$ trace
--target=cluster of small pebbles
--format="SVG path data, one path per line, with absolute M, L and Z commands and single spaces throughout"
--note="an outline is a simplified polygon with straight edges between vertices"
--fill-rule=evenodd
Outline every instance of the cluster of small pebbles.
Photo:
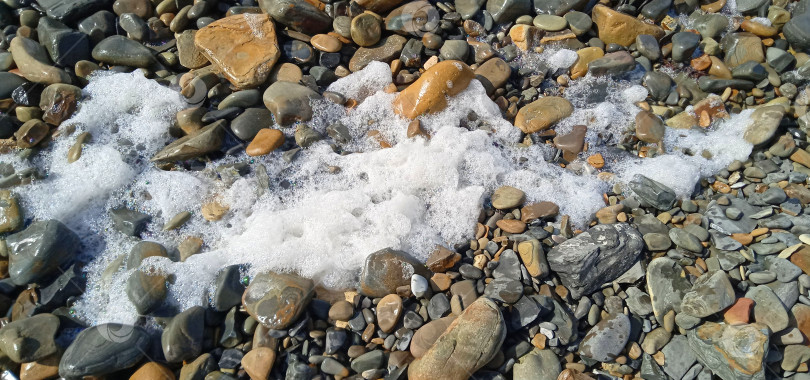
M 667 129 L 707 128 L 746 109 L 754 109 L 744 137 L 755 148 L 746 161 L 736 161 L 712 178 L 703 178 L 691 199 L 679 199 L 673 190 L 643 175 L 604 194 L 605 205 L 582 230 L 549 201 L 530 202 L 518 187 L 498 187 L 486 201 L 469 241 L 436 248 L 424 264 L 405 251 L 386 249 L 368 255 L 355 289 L 337 293 L 295 274 L 267 272 L 248 279 L 241 265 L 220 270 L 209 304 L 166 315 L 162 306 L 171 277 L 139 269 L 127 280 L 127 295 L 143 318 L 135 325 L 109 323 L 92 326 L 74 316 L 70 306 L 86 289 L 79 236 L 59 220 L 27 220 L 15 194 L 47 174 L 0 164 L 0 312 L 0 368 L 3 379 L 378 379 L 500 379 L 581 380 L 595 379 L 710 380 L 810 379 L 810 214 L 808 130 L 810 126 L 810 0 L 654 0 L 650 1 L 506 0 L 405 1 L 401 0 L 115 0 L 3 0 L 0 6 L 0 148 L 4 154 L 33 158 L 54 139 L 74 132 L 62 123 L 76 111 L 89 77 L 96 71 L 135 72 L 177 89 L 188 102 L 169 132 L 177 139 L 151 158 L 163 170 L 185 170 L 194 162 L 244 153 L 255 158 L 281 149 L 286 160 L 320 139 L 343 143 L 350 135 L 336 125 L 324 136 L 305 125 L 314 116 L 310 100 L 327 99 L 351 110 L 358 101 L 325 89 L 330 84 L 378 60 L 390 64 L 395 113 L 412 120 L 407 136 L 428 138 L 417 117 L 440 111 L 475 78 L 523 136 L 519 144 L 549 144 L 560 150 L 555 163 L 564 166 L 577 161 L 610 178 L 603 155 L 588 153 L 585 124 L 558 136 L 553 127 L 575 111 L 564 92 L 572 82 L 587 76 L 618 77 L 641 70 L 639 82 L 650 94 L 615 146 L 639 157 L 654 157 L 666 148 L 662 141 Z M 568 68 L 525 68 L 519 58 L 551 48 L 575 51 L 578 59 Z M 137 268 L 146 257 L 173 257 L 163 245 L 143 240 L 110 267 L 110 272 Z M 108 210 L 116 229 L 136 239 L 152 216 L 124 208 Z M 182 212 L 163 227 L 174 230 L 196 216 L 216 223 L 228 209 L 210 202 L 198 213 Z M 81 135 L 68 153 L 67 162 L 76 162 L 93 136 Z M 179 248 L 181 261 L 199 251 L 204 242 L 190 237 Z M 391 144 L 370 133 L 383 149 Z

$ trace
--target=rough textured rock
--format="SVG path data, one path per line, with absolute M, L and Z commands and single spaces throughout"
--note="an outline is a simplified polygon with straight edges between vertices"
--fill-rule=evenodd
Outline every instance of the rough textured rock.
M 234 86 L 241 88 L 249 88 L 258 86 L 266 81 L 273 67 L 281 54 L 279 49 L 273 22 L 267 15 L 259 14 L 238 14 L 218 20 L 199 30 L 194 37 L 195 43 L 209 61 L 213 63 Z
M 690 315 L 701 318 L 706 317 L 723 310 L 732 305 L 735 301 L 735 295 L 734 290 L 724 271 L 716 271 L 714 272 L 705 274 L 699 278 L 693 285 L 690 291 L 685 294 L 682 300 L 681 307 L 681 311 Z
M 558 274 L 562 282 L 571 292 L 571 297 L 576 298 L 589 294 L 598 289 L 603 283 L 610 282 L 629 269 L 636 261 L 644 245 L 641 234 L 628 224 L 620 223 L 607 225 L 598 225 L 555 247 L 548 253 L 547 258 L 551 269 Z
M 692 286 L 686 277 L 682 268 L 674 261 L 667 257 L 660 257 L 651 261 L 647 268 L 646 279 L 647 277 L 647 288 L 652 304 L 653 312 L 658 320 L 662 321 L 665 314 L 672 310 L 679 313 L 681 310 L 681 304 L 684 294 L 690 290 Z
M 473 373 L 486 364 L 498 353 L 506 336 L 506 324 L 499 308 L 493 301 L 482 297 L 469 306 L 448 328 L 436 341 L 430 349 L 420 358 L 411 363 L 408 370 L 408 378 L 413 380 L 434 379 L 437 373 L 442 373 L 444 378 L 448 379 L 465 380 Z
M 586 335 L 580 345 L 580 354 L 584 356 L 600 362 L 609 362 L 614 360 L 622 351 L 630 338 L 631 326 L 630 320 L 627 315 L 619 313 L 617 314 L 612 314 L 598 322 Z
M 765 380 L 765 359 L 768 355 L 770 333 L 766 325 L 760 324 L 754 324 L 735 326 L 707 322 L 695 329 L 689 330 L 687 334 L 690 346 L 700 362 L 707 368 L 711 369 L 718 376 L 724 380 Z

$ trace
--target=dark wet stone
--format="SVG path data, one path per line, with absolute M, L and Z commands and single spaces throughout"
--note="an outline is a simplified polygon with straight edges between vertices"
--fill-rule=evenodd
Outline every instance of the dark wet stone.
M 104 0 L 39 0 L 37 3 L 45 10 L 48 16 L 65 23 L 71 23 L 77 20 L 81 17 L 92 13 L 105 7 L 108 3 Z
M 278 23 L 288 26 L 297 31 L 311 35 L 326 31 L 332 26 L 332 19 L 325 13 L 316 8 L 315 6 L 305 1 L 289 0 L 259 0 L 260 7 Z
M 359 290 L 361 294 L 371 297 L 383 297 L 388 294 L 396 293 L 398 287 L 410 284 L 411 275 L 415 273 L 421 275 L 426 278 L 430 278 L 430 274 L 423 264 L 405 252 L 391 249 L 383 249 L 369 255 L 366 259 L 360 278 Z
M 128 236 L 139 236 L 141 232 L 145 229 L 147 223 L 151 220 L 151 216 L 143 213 L 125 208 L 119 208 L 110 210 L 110 214 L 113 222 L 113 225 L 118 231 L 123 233 Z
M 212 306 L 216 311 L 224 312 L 241 303 L 241 298 L 245 288 L 241 281 L 240 270 L 240 265 L 232 265 L 223 269 L 219 272 L 215 281 L 215 289 L 212 298 Z
M 604 56 L 593 61 L 588 66 L 588 70 L 593 76 L 612 75 L 619 75 L 631 71 L 635 68 L 636 62 L 629 52 L 621 50 L 616 52 L 609 53 Z
M 630 188 L 640 200 L 643 205 L 656 208 L 663 211 L 671 209 L 675 201 L 675 194 L 671 189 L 660 183 L 641 175 L 636 175 L 629 184 Z
M 66 378 L 79 378 L 85 376 L 99 376 L 111 373 L 134 366 L 144 357 L 149 345 L 149 335 L 143 328 L 135 326 L 110 323 L 91 327 L 81 332 L 65 351 L 59 363 L 59 375 Z
M 147 68 L 156 63 L 152 50 L 135 41 L 122 36 L 115 35 L 106 38 L 97 44 L 92 51 L 92 57 L 98 61 L 114 65 L 120 65 L 143 68 Z
M 74 257 L 80 246 L 79 237 L 71 230 L 59 221 L 55 220 L 48 220 L 34 222 L 24 230 L 8 237 L 6 241 L 9 254 L 9 275 L 12 281 L 19 286 L 34 282 L 57 272 L 58 268 L 73 261 Z
M 267 327 L 274 329 L 284 329 L 293 324 L 307 307 L 314 294 L 314 284 L 311 280 L 292 274 L 286 274 L 267 272 L 258 275 L 253 279 L 243 295 L 243 303 L 249 314 L 255 319 Z
M 175 316 L 169 323 L 164 330 L 161 337 L 161 344 L 165 358 L 169 362 L 175 362 L 190 361 L 199 356 L 202 350 L 204 334 L 204 323 L 205 309 L 199 306 L 195 306 L 188 309 Z

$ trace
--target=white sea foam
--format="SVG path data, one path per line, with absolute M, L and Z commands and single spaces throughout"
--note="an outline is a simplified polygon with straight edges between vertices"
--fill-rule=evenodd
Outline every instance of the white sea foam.
M 500 184 L 522 188 L 530 201 L 553 201 L 580 226 L 588 222 L 595 211 L 604 206 L 602 195 L 611 185 L 600 180 L 590 170 L 577 173 L 546 161 L 554 152 L 548 145 L 521 146 L 519 130 L 503 118 L 478 81 L 450 100 L 447 110 L 421 118 L 422 126 L 432 137 L 407 139 L 405 132 L 409 121 L 395 116 L 391 104 L 395 95 L 381 91 L 392 81 L 389 66 L 374 61 L 366 69 L 334 83 L 329 89 L 361 101 L 352 111 L 324 100 L 315 102 L 315 118 L 308 124 L 322 134 L 331 123 L 342 122 L 354 138 L 342 151 L 355 153 L 340 155 L 324 140 L 300 152 L 291 164 L 282 160 L 280 151 L 256 159 L 241 155 L 210 164 L 203 171 L 160 171 L 146 161 L 170 139 L 166 133 L 172 115 L 184 105 L 176 93 L 133 74 L 118 74 L 94 78 L 86 90 L 89 96 L 72 122 L 95 135 L 79 162 L 67 165 L 64 156 L 73 138 L 60 138 L 39 165 L 54 174 L 21 193 L 34 218 L 61 218 L 85 238 L 96 235 L 94 257 L 88 268 L 89 289 L 75 307 L 79 315 L 93 323 L 112 321 L 133 322 L 137 314 L 125 295 L 125 283 L 131 271 L 118 270 L 103 283 L 102 274 L 109 264 L 129 251 L 137 241 L 113 230 L 105 209 L 122 204 L 154 216 L 142 238 L 160 242 L 172 252 L 187 235 L 201 237 L 205 244 L 202 252 L 181 263 L 152 257 L 141 264 L 172 275 L 168 302 L 179 309 L 207 302 L 207 291 L 218 270 L 230 264 L 249 264 L 251 275 L 266 269 L 298 272 L 328 287 L 351 287 L 366 255 L 386 246 L 406 250 L 423 261 L 436 244 L 450 245 L 469 239 L 486 196 Z M 664 169 L 676 182 L 650 174 L 683 194 L 699 178 L 750 152 L 738 139 L 724 151 L 713 142 L 735 138 L 747 115 L 741 115 L 702 138 L 695 132 L 672 132 L 667 135 L 667 146 L 711 150 L 716 157 L 709 161 L 676 152 L 663 158 L 630 160 L 621 165 L 608 162 L 621 181 L 636 173 Z M 560 123 L 560 131 L 580 123 L 589 125 L 588 141 L 596 146 L 598 134 L 619 133 L 628 126 L 637 111 L 633 103 L 645 98 L 646 90 L 630 83 L 588 78 L 574 82 L 565 94 L 577 108 L 573 115 Z M 216 181 L 215 166 L 248 161 L 254 170 L 236 181 Z M 199 215 L 202 204 L 215 199 L 231 209 L 220 222 L 208 222 Z M 163 223 L 180 211 L 192 211 L 192 219 L 179 230 L 162 232 Z M 590 87 L 604 82 L 610 93 L 592 106 Z M 394 147 L 383 149 L 367 132 L 375 130 Z M 268 174 L 270 188 L 263 187 L 257 173 L 260 164 Z M 139 145 L 128 154 L 120 142 L 123 136 Z M 94 187 L 70 178 L 89 178 Z M 291 139 L 294 127 L 283 130 Z M 619 162 L 629 157 L 610 156 Z M 71 215 L 87 215 L 75 220 Z

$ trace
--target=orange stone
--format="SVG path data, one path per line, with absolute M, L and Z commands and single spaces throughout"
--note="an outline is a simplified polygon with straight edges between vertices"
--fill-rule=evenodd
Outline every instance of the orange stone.
M 737 299 L 735 303 L 726 310 L 723 314 L 724 321 L 728 324 L 732 325 L 745 324 L 749 323 L 751 312 L 754 302 L 752 299 L 742 297 Z
M 283 145 L 285 138 L 281 130 L 265 128 L 260 130 L 251 142 L 246 149 L 246 154 L 250 156 L 260 156 L 268 154 Z
M 748 245 L 753 241 L 753 237 L 749 234 L 740 233 L 736 233 L 731 235 L 731 238 L 735 240 L 743 245 Z
M 49 379 L 58 377 L 58 368 L 61 354 L 57 353 L 36 361 L 22 364 L 20 370 L 20 380 L 28 380 Z
M 545 33 L 542 29 L 529 25 L 518 24 L 512 27 L 509 32 L 509 35 L 514 45 L 515 45 L 520 49 L 526 51 L 538 44 Z
M 393 104 L 394 111 L 399 115 L 411 119 L 426 114 L 439 112 L 447 106 L 447 97 L 455 95 L 466 89 L 470 82 L 474 77 L 474 72 L 470 67 L 461 61 L 447 60 L 438 63 L 432 66 L 413 83 L 404 90 L 394 99 Z
M 325 34 L 316 34 L 311 38 L 310 42 L 315 49 L 326 52 L 331 53 L 337 52 L 341 50 L 343 43 L 337 38 L 331 35 Z
M 428 133 L 421 128 L 421 122 L 417 119 L 410 122 L 407 128 L 406 135 L 409 139 L 417 136 L 421 136 L 427 139 L 430 137 Z
M 273 67 L 281 55 L 279 49 L 274 24 L 267 14 L 249 14 L 245 13 L 226 17 L 218 20 L 206 26 L 198 31 L 195 36 L 195 44 L 209 60 L 213 64 L 219 69 L 225 78 L 238 88 L 246 88 L 257 87 L 266 81 Z
M 648 34 L 654 36 L 657 40 L 664 36 L 664 30 L 656 25 L 647 23 L 630 15 L 619 12 L 598 3 L 593 9 L 591 16 L 598 32 L 598 36 L 605 44 L 616 43 L 623 46 L 629 46 L 635 42 L 637 36 L 643 34 Z
M 597 169 L 600 169 L 604 167 L 605 163 L 603 156 L 599 153 L 598 153 L 588 157 L 587 162 L 592 166 Z

